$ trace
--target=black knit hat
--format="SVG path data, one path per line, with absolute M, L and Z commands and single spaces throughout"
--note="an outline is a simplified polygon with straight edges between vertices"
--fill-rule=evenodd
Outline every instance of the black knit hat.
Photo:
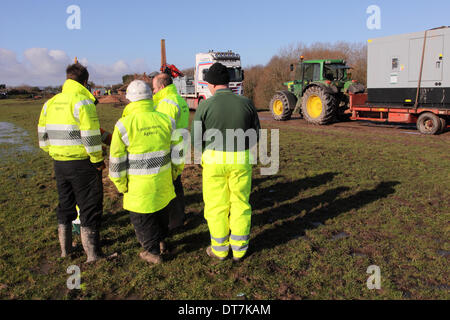
M 211 84 L 216 85 L 224 85 L 229 83 L 230 79 L 230 75 L 229 75 L 227 67 L 220 63 L 214 63 L 209 69 L 205 76 L 205 81 L 206 81 Z

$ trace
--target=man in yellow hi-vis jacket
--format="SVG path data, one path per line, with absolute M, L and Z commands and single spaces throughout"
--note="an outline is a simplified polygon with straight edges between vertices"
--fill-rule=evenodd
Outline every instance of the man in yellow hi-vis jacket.
M 179 95 L 170 75 L 162 73 L 154 77 L 152 82 L 153 86 L 153 99 L 156 111 L 163 113 L 175 120 L 177 129 L 187 129 L 189 125 L 189 108 L 185 100 Z M 184 194 L 181 176 L 184 164 L 173 169 L 178 171 L 173 174 L 175 180 L 173 182 L 176 194 L 176 198 L 171 202 L 171 206 L 169 212 L 169 229 L 174 229 L 182 225 L 185 219 L 185 213 Z M 176 143 L 177 145 L 183 143 L 182 136 Z M 183 153 L 178 155 L 183 157 Z
M 234 94 L 228 87 L 230 77 L 228 70 L 225 66 L 219 63 L 215 63 L 210 67 L 205 79 L 213 96 L 201 103 L 196 111 L 191 132 L 195 147 L 197 143 L 197 137 L 208 136 L 209 132 L 214 134 L 214 139 L 204 138 L 209 143 L 203 143 L 202 148 L 203 185 L 204 215 L 207 221 L 211 236 L 211 245 L 207 249 L 207 255 L 223 260 L 227 257 L 231 246 L 234 261 L 241 261 L 246 254 L 249 245 L 251 221 L 251 207 L 249 200 L 251 189 L 252 169 L 251 165 L 250 150 L 257 143 L 260 126 L 259 119 L 254 105 L 248 98 Z M 233 132 L 238 131 L 252 135 L 255 139 L 242 141 L 233 136 L 229 137 L 227 131 Z
M 102 173 L 104 166 L 102 151 L 102 137 L 95 104 L 96 99 L 86 88 L 89 74 L 86 68 L 78 63 L 76 63 L 67 67 L 67 79 L 64 84 L 61 92 L 46 102 L 41 111 L 38 127 L 39 146 L 54 159 L 54 167 L 59 199 L 57 210 L 58 226 L 58 234 L 61 247 L 61 256 L 65 257 L 72 252 L 72 221 L 77 218 L 76 204 L 80 207 L 81 234 L 82 245 L 87 255 L 87 262 L 95 261 L 102 255 L 99 235 L 103 206 L 103 196 Z
M 116 186 L 119 192 L 124 193 L 123 207 L 130 212 L 130 220 L 134 226 L 137 238 L 145 250 L 139 254 L 144 261 L 156 264 L 162 262 L 161 255 L 164 250 L 165 245 L 164 241 L 168 231 L 168 204 L 175 196 L 172 173 L 172 166 L 178 167 L 172 163 L 171 154 L 172 143 L 171 139 L 172 133 L 175 129 L 175 121 L 164 114 L 154 111 L 151 88 L 143 81 L 135 80 L 128 85 L 126 98 L 132 102 L 126 106 L 122 118 L 118 120 L 115 126 L 111 143 L 109 177 Z

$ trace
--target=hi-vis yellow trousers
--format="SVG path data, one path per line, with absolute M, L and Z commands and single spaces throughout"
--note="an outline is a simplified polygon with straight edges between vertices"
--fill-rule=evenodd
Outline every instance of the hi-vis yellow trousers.
M 249 161 L 249 150 L 240 152 L 224 152 L 211 150 L 207 150 L 202 154 L 203 178 L 203 185 L 204 215 L 208 225 L 211 236 L 211 247 L 214 254 L 219 257 L 227 257 L 230 245 L 235 258 L 240 258 L 244 256 L 248 248 L 250 235 L 251 217 L 251 207 L 249 200 L 251 189 L 252 167 Z M 226 158 L 227 155 L 232 158 L 227 163 Z

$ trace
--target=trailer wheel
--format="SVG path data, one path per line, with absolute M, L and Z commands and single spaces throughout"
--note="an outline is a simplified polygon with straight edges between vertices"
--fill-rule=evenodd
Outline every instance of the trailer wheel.
M 435 135 L 441 131 L 441 121 L 439 117 L 433 113 L 429 112 L 424 112 L 426 113 L 421 114 L 418 119 L 417 122 L 417 129 L 423 134 Z
M 275 120 L 282 121 L 288 120 L 291 118 L 292 112 L 295 107 L 297 98 L 291 92 L 287 91 L 280 91 L 276 92 L 270 102 L 270 109 Z
M 441 125 L 440 132 L 438 133 L 442 133 L 446 131 L 447 123 L 446 119 L 442 117 L 438 118 L 440 119 Z
M 334 95 L 328 92 L 324 88 L 317 86 L 313 86 L 306 90 L 302 99 L 302 113 L 305 119 L 309 123 L 321 125 L 328 124 L 335 120 L 337 108 L 337 104 L 336 99 Z

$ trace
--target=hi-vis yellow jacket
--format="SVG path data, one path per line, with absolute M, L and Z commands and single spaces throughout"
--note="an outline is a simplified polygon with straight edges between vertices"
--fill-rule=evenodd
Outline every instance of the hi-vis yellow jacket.
M 39 146 L 45 151 L 55 160 L 61 161 L 90 159 L 91 163 L 98 163 L 103 161 L 102 148 L 102 137 L 101 137 L 99 120 L 94 102 L 95 98 L 84 86 L 74 80 L 68 79 L 64 84 L 61 93 L 56 95 L 45 103 L 42 109 L 39 120 L 38 127 Z
M 155 110 L 159 112 L 163 113 L 167 115 L 174 120 L 175 120 L 177 129 L 187 129 L 189 125 L 189 108 L 186 102 L 177 92 L 177 90 L 174 84 L 171 84 L 158 92 L 153 96 L 153 100 L 155 105 Z M 174 178 L 181 174 L 184 167 L 184 163 L 183 165 L 177 167 L 178 171 L 174 173 Z M 176 144 L 182 143 L 183 141 L 182 137 L 180 137 Z M 183 158 L 182 149 L 177 157 Z
M 154 110 L 152 100 L 140 100 L 127 105 L 124 111 L 124 116 L 117 121 L 114 129 L 110 151 L 109 177 L 116 186 L 119 192 L 124 193 L 123 207 L 127 210 L 143 214 L 156 212 L 164 208 L 175 196 L 172 178 L 172 166 L 178 167 L 171 160 L 171 149 L 173 145 L 171 139 L 173 130 L 175 130 L 175 122 L 167 116 Z
M 184 128 L 188 128 L 189 124 L 189 108 L 186 102 L 177 92 L 177 90 L 174 84 L 172 84 L 157 92 L 153 97 L 156 112 L 157 111 L 163 113 L 175 120 L 177 129 Z

